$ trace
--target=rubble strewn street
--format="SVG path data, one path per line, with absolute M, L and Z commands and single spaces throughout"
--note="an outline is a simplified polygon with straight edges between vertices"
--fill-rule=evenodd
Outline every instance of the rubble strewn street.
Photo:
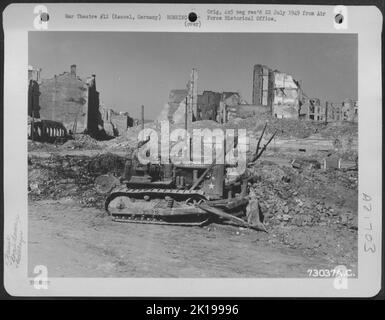
M 305 164 L 315 160 L 322 164 L 325 151 L 303 152 L 295 149 L 288 151 L 271 147 L 257 163 L 248 170 L 257 177 L 250 185 L 250 196 L 259 200 L 267 233 L 258 232 L 240 227 L 212 224 L 201 228 L 161 226 L 113 225 L 104 210 L 105 195 L 97 193 L 94 182 L 99 175 L 108 173 L 118 177 L 123 173 L 125 160 L 131 157 L 132 147 L 136 142 L 134 133 L 128 131 L 125 136 L 106 141 L 98 141 L 86 136 L 80 136 L 61 145 L 33 142 L 29 142 L 29 156 L 28 161 L 32 248 L 36 248 L 34 256 L 39 257 L 38 248 L 43 245 L 47 233 L 58 239 L 57 246 L 71 246 L 74 241 L 80 244 L 73 247 L 67 258 L 86 274 L 79 257 L 83 246 L 93 246 L 87 256 L 99 274 L 141 276 L 146 268 L 166 259 L 173 262 L 166 268 L 176 276 L 185 276 L 186 269 L 180 269 L 182 259 L 192 273 L 201 276 L 215 275 L 218 271 L 220 276 L 236 276 L 237 270 L 223 268 L 223 263 L 228 259 L 238 259 L 238 269 L 245 275 L 252 276 L 259 271 L 268 276 L 290 275 L 298 277 L 306 276 L 306 266 L 322 265 L 331 268 L 342 263 L 356 271 L 357 263 L 357 209 L 358 171 L 347 168 L 325 170 L 322 166 L 310 166 Z M 344 129 L 331 125 L 317 126 L 319 135 L 329 138 L 338 135 L 343 142 L 357 129 L 351 126 Z M 357 150 L 352 144 L 342 149 L 329 150 L 334 154 L 339 154 L 345 162 L 352 164 L 357 155 Z M 138 241 L 154 254 L 139 256 L 131 253 L 138 249 L 125 242 L 128 233 L 134 244 Z M 256 266 L 241 258 L 242 254 L 246 256 L 263 256 L 269 264 Z M 292 131 L 299 143 L 313 133 L 315 125 L 307 124 L 310 128 L 304 134 L 301 128 Z M 58 267 L 50 273 L 69 276 L 77 270 Z M 189 242 L 194 244 L 194 252 L 189 255 L 183 252 Z M 277 134 L 276 142 L 287 137 L 287 130 Z M 156 248 L 159 241 L 165 244 L 161 257 Z M 261 129 L 257 125 L 257 130 L 248 135 L 257 137 Z M 291 164 L 293 157 L 301 164 L 298 168 Z M 280 128 L 292 125 L 281 119 Z M 171 245 L 177 240 L 181 247 L 176 248 Z M 293 263 L 301 264 L 302 268 L 292 268 Z M 157 128 L 156 122 L 145 125 Z M 52 252 L 52 261 L 57 256 Z M 37 227 L 44 222 L 44 228 Z M 129 130 L 140 131 L 135 127 Z M 127 270 L 122 266 L 130 266 Z

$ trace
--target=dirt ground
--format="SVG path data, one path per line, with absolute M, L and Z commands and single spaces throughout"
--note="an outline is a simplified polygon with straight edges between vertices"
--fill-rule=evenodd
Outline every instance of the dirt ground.
M 114 222 L 99 209 L 82 207 L 71 199 L 30 202 L 29 239 L 29 259 L 30 272 L 36 264 L 47 265 L 50 276 L 55 277 L 306 277 L 308 268 L 330 268 L 337 265 L 326 254 L 315 256 L 307 255 L 300 249 L 293 249 L 284 244 L 274 243 L 274 235 L 226 225 L 210 225 L 202 228 L 135 224 Z

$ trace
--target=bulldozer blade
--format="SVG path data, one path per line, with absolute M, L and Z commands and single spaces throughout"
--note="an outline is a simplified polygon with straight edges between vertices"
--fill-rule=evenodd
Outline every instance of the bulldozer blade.
M 241 226 L 259 231 L 263 231 L 267 232 L 266 228 L 265 227 L 262 223 L 254 225 L 252 225 L 240 218 L 236 217 L 221 210 L 217 208 L 211 207 L 205 204 L 200 204 L 195 206 L 205 211 L 225 219 L 231 220 L 231 221 L 236 223 Z

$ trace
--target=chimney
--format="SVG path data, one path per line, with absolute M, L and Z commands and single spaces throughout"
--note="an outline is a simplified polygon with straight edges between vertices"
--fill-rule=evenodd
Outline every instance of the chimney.
M 72 66 L 71 64 L 70 70 L 71 76 L 74 76 L 75 78 L 76 74 L 76 66 L 74 63 Z

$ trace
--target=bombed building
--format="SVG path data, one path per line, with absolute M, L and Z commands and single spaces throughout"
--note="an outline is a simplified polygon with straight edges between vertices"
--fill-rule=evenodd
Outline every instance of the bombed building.
M 325 121 L 327 115 L 326 112 L 325 106 L 321 105 L 321 103 L 320 99 L 316 98 L 307 98 L 306 100 L 305 98 L 300 109 L 300 113 L 299 115 L 300 119 L 307 120 L 321 121 Z
M 41 119 L 56 121 L 61 122 L 68 131 L 75 133 L 88 133 L 91 135 L 97 136 L 103 126 L 101 115 L 99 111 L 99 93 L 96 88 L 96 77 L 93 75 L 85 80 L 81 79 L 76 73 L 76 65 L 72 65 L 69 70 L 48 79 L 41 79 L 40 84 L 39 115 Z
M 353 122 L 358 122 L 358 105 L 357 101 L 350 99 L 346 99 L 339 103 L 333 103 L 327 102 L 325 106 L 324 105 L 325 111 L 325 116 L 328 122 L 344 121 Z
M 49 120 L 44 120 L 40 119 L 40 98 L 41 94 L 40 90 L 41 78 L 41 69 L 28 66 L 28 134 L 28 138 L 33 140 L 45 142 L 55 142 L 59 139 L 65 139 L 67 133 L 66 129 L 61 122 Z
M 277 70 L 273 70 L 264 65 L 256 64 L 258 65 L 254 65 L 253 74 L 252 105 L 264 106 L 270 109 L 272 116 L 279 118 L 288 118 L 297 119 L 299 118 L 300 110 L 302 103 L 302 90 L 299 81 L 295 80 L 292 76 Z
M 128 112 L 122 112 L 116 111 L 110 108 L 102 107 L 100 109 L 102 116 L 103 127 L 106 133 L 111 136 L 115 136 L 122 135 L 129 127 L 133 127 L 134 123 L 134 119 L 130 116 Z
M 254 66 L 253 73 L 253 81 L 252 104 L 243 101 L 239 92 L 216 92 L 208 90 L 204 90 L 201 94 L 197 94 L 197 71 L 193 69 L 186 89 L 173 90 L 170 92 L 169 99 L 167 106 L 168 110 L 168 120 L 175 122 L 182 122 L 184 118 L 185 107 L 189 113 L 188 119 L 192 121 L 203 120 L 213 120 L 221 123 L 225 123 L 230 119 L 239 117 L 242 118 L 268 113 L 277 118 L 284 118 L 299 119 L 303 96 L 300 84 L 290 75 L 271 69 L 266 66 L 258 64 Z
M 338 122 L 343 121 L 354 122 L 358 122 L 358 106 L 357 101 L 350 99 L 346 99 L 340 103 L 332 103 L 327 101 L 323 104 L 321 104 L 320 99 L 312 98 L 305 99 L 300 111 L 300 118 L 304 120 L 316 121 L 331 122 Z
M 174 89 L 170 91 L 169 99 L 161 113 L 161 120 L 168 120 L 173 123 L 181 123 L 185 121 L 185 112 L 187 111 L 187 121 L 212 120 L 222 124 L 232 119 L 266 115 L 280 119 L 288 119 L 316 121 L 357 121 L 358 113 L 357 103 L 351 99 L 347 99 L 340 103 L 321 102 L 319 98 L 308 97 L 303 91 L 300 81 L 295 80 L 293 76 L 270 68 L 264 65 L 256 64 L 253 69 L 252 103 L 250 104 L 243 100 L 239 92 L 218 92 L 207 90 L 198 95 L 197 69 L 193 69 L 185 89 Z
M 167 120 L 173 123 L 181 123 L 185 121 L 185 115 L 187 110 L 187 120 L 190 122 L 204 120 L 213 120 L 221 123 L 226 122 L 228 118 L 227 113 L 230 109 L 234 109 L 242 103 L 241 95 L 237 92 L 216 92 L 208 90 L 204 90 L 201 94 L 198 94 L 198 74 L 196 69 L 192 69 L 189 80 L 186 86 L 186 89 L 174 89 L 170 91 L 168 101 L 161 113 L 159 120 Z

